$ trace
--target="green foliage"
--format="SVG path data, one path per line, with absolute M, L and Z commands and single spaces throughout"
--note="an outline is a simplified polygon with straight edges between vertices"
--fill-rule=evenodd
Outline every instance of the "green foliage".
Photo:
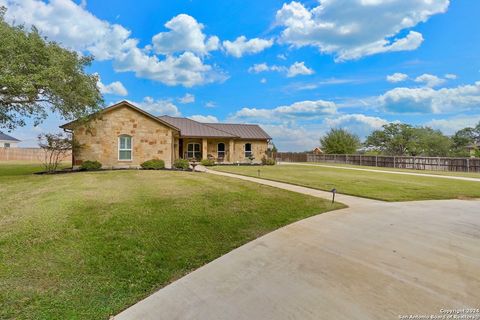
M 452 142 L 450 138 L 444 135 L 441 131 L 432 129 L 428 127 L 414 127 L 408 124 L 396 123 L 390 123 L 382 127 L 382 129 L 372 132 L 367 138 L 365 144 L 366 147 L 387 155 L 401 156 L 405 155 L 414 156 L 447 156 L 451 150 Z
M 201 160 L 201 165 L 206 166 L 213 166 L 215 165 L 215 161 L 212 159 L 205 159 Z
M 64 160 L 69 152 L 73 149 L 75 143 L 71 135 L 69 134 L 64 135 L 63 133 L 59 133 L 55 134 L 48 133 L 46 134 L 40 134 L 38 137 L 38 143 L 40 147 L 44 152 L 43 156 L 42 163 L 47 173 L 54 173 L 57 169 L 62 160 Z M 76 144 L 74 148 L 79 148 L 80 146 Z
M 163 169 L 165 168 L 165 164 L 164 160 L 157 159 L 154 159 L 143 162 L 140 166 L 144 169 L 151 170 L 156 170 Z
M 189 168 L 189 161 L 186 159 L 176 159 L 173 164 L 174 168 L 178 169 L 182 169 L 185 170 Z
M 321 146 L 323 151 L 328 154 L 351 154 L 356 153 L 357 148 L 360 146 L 360 141 L 359 137 L 351 133 L 344 129 L 331 129 L 327 134 L 320 139 Z
M 63 119 L 70 120 L 83 117 L 98 110 L 103 103 L 102 97 L 97 86 L 97 76 L 85 73 L 84 69 L 91 64 L 92 58 L 85 56 L 79 56 L 76 52 L 65 49 L 54 42 L 50 42 L 40 36 L 39 32 L 34 28 L 27 32 L 23 26 L 11 26 L 4 21 L 5 8 L 0 8 L 0 127 L 11 129 L 25 125 L 25 118 L 33 118 L 35 126 L 40 123 L 48 116 L 48 111 L 57 112 Z
M 453 144 L 452 151 L 453 155 L 460 156 L 470 156 L 470 152 L 467 149 L 468 146 L 473 145 L 480 142 L 480 122 L 474 127 L 467 127 L 462 129 L 458 131 L 452 136 L 452 140 Z M 473 153 L 475 156 L 475 151 Z
M 275 159 L 271 158 L 266 158 L 268 157 L 263 156 L 261 160 L 262 161 L 262 165 L 274 165 L 276 164 Z
M 91 171 L 100 170 L 102 166 L 102 164 L 98 161 L 93 161 L 87 160 L 81 163 L 80 170 L 85 171 Z

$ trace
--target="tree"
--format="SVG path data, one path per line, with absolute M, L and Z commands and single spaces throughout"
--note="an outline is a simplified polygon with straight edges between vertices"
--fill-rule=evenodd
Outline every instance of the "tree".
M 452 151 L 454 155 L 461 156 L 469 156 L 469 153 L 466 148 L 468 146 L 480 142 L 480 122 L 474 127 L 467 127 L 460 130 L 455 133 L 452 137 L 453 146 Z
M 40 134 L 38 137 L 38 143 L 40 148 L 44 150 L 44 157 L 42 161 L 45 168 L 46 172 L 53 173 L 57 170 L 58 166 L 62 160 L 64 160 L 68 153 L 73 150 L 74 142 L 73 138 L 69 134 L 65 135 L 62 133 L 55 134 Z
M 97 76 L 84 73 L 84 69 L 92 63 L 92 57 L 80 56 L 76 53 L 60 47 L 57 43 L 48 41 L 40 36 L 39 32 L 33 27 L 31 31 L 26 31 L 23 26 L 11 26 L 4 21 L 5 8 L 0 7 L 0 127 L 11 129 L 25 125 L 25 118 L 32 118 L 36 126 L 47 117 L 49 111 L 56 112 L 67 121 L 82 117 L 99 110 L 103 102 L 102 97 L 97 86 Z
M 376 130 L 366 138 L 365 146 L 372 149 L 388 155 L 401 156 L 405 155 L 414 156 L 447 156 L 451 149 L 452 143 L 450 138 L 444 135 L 441 131 L 426 127 L 414 127 L 407 124 L 395 123 L 391 123 L 383 126 L 381 130 Z
M 328 154 L 351 154 L 355 153 L 357 149 L 360 145 L 360 141 L 359 137 L 349 132 L 344 129 L 331 129 L 327 134 L 320 139 L 320 143 L 324 152 Z

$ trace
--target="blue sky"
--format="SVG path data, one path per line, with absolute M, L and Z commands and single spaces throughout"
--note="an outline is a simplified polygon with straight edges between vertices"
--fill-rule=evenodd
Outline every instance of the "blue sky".
M 34 25 L 46 36 L 71 49 L 95 56 L 96 60 L 88 71 L 98 73 L 101 79 L 100 88 L 107 104 L 126 99 L 156 115 L 167 114 L 189 117 L 202 121 L 259 123 L 271 134 L 280 150 L 303 151 L 317 146 L 319 137 L 332 127 L 344 127 L 363 137 L 387 122 L 398 121 L 437 128 L 449 134 L 463 127 L 473 125 L 480 120 L 480 43 L 479 24 L 480 1 L 418 0 L 331 0 L 290 2 L 266 0 L 258 1 L 224 1 L 192 0 L 152 1 L 73 1 L 0 0 L 0 4 L 7 7 L 7 22 L 19 24 Z M 52 115 L 36 129 L 31 124 L 10 133 L 23 141 L 24 146 L 35 146 L 35 136 L 40 132 L 58 131 L 58 125 L 65 122 Z

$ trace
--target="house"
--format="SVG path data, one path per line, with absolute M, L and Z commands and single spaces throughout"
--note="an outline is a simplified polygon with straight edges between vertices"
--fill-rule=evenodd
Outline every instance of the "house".
M 211 159 L 218 163 L 259 163 L 266 154 L 268 144 L 271 138 L 262 128 L 257 125 L 244 124 L 204 123 L 185 118 L 165 116 L 156 117 L 126 101 L 123 101 L 104 109 L 91 117 L 88 121 L 76 120 L 61 126 L 66 132 L 71 132 L 78 145 L 73 151 L 73 166 L 77 167 L 87 160 L 97 160 L 106 168 L 123 168 L 138 167 L 142 162 L 152 159 L 160 159 L 165 161 L 165 167 L 170 168 L 176 159 Z
M 18 143 L 21 142 L 21 141 L 15 138 L 4 133 L 0 132 L 0 148 L 16 148 Z
M 320 147 L 317 147 L 313 149 L 312 152 L 313 154 L 318 155 L 322 155 L 324 153 L 321 149 Z

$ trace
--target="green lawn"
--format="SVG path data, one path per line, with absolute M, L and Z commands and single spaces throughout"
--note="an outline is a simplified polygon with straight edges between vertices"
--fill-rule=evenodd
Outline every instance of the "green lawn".
M 480 178 L 480 172 L 464 172 L 444 171 L 422 170 L 407 169 L 395 168 L 389 168 L 369 166 L 364 166 L 344 164 L 338 163 L 316 162 L 308 162 L 308 164 L 334 166 L 352 168 L 357 168 L 373 170 L 392 172 L 406 172 L 415 173 L 436 175 L 453 176 L 465 177 L 476 178 Z
M 383 172 L 369 172 L 312 166 L 296 165 L 278 165 L 274 166 L 218 166 L 213 169 L 223 171 L 258 177 L 258 169 L 262 178 L 290 183 L 328 191 L 334 188 L 340 193 L 388 201 L 403 201 L 437 199 L 480 198 L 480 182 L 463 181 L 448 179 L 391 174 Z
M 12 165 L 1 163 L 0 171 L 0 319 L 106 319 L 150 294 L 159 288 L 214 259 L 251 240 L 282 226 L 313 215 L 344 206 L 339 204 L 332 207 L 328 201 L 242 181 L 201 173 L 162 171 L 114 171 L 49 175 L 35 175 L 31 173 L 42 169 L 36 164 Z

